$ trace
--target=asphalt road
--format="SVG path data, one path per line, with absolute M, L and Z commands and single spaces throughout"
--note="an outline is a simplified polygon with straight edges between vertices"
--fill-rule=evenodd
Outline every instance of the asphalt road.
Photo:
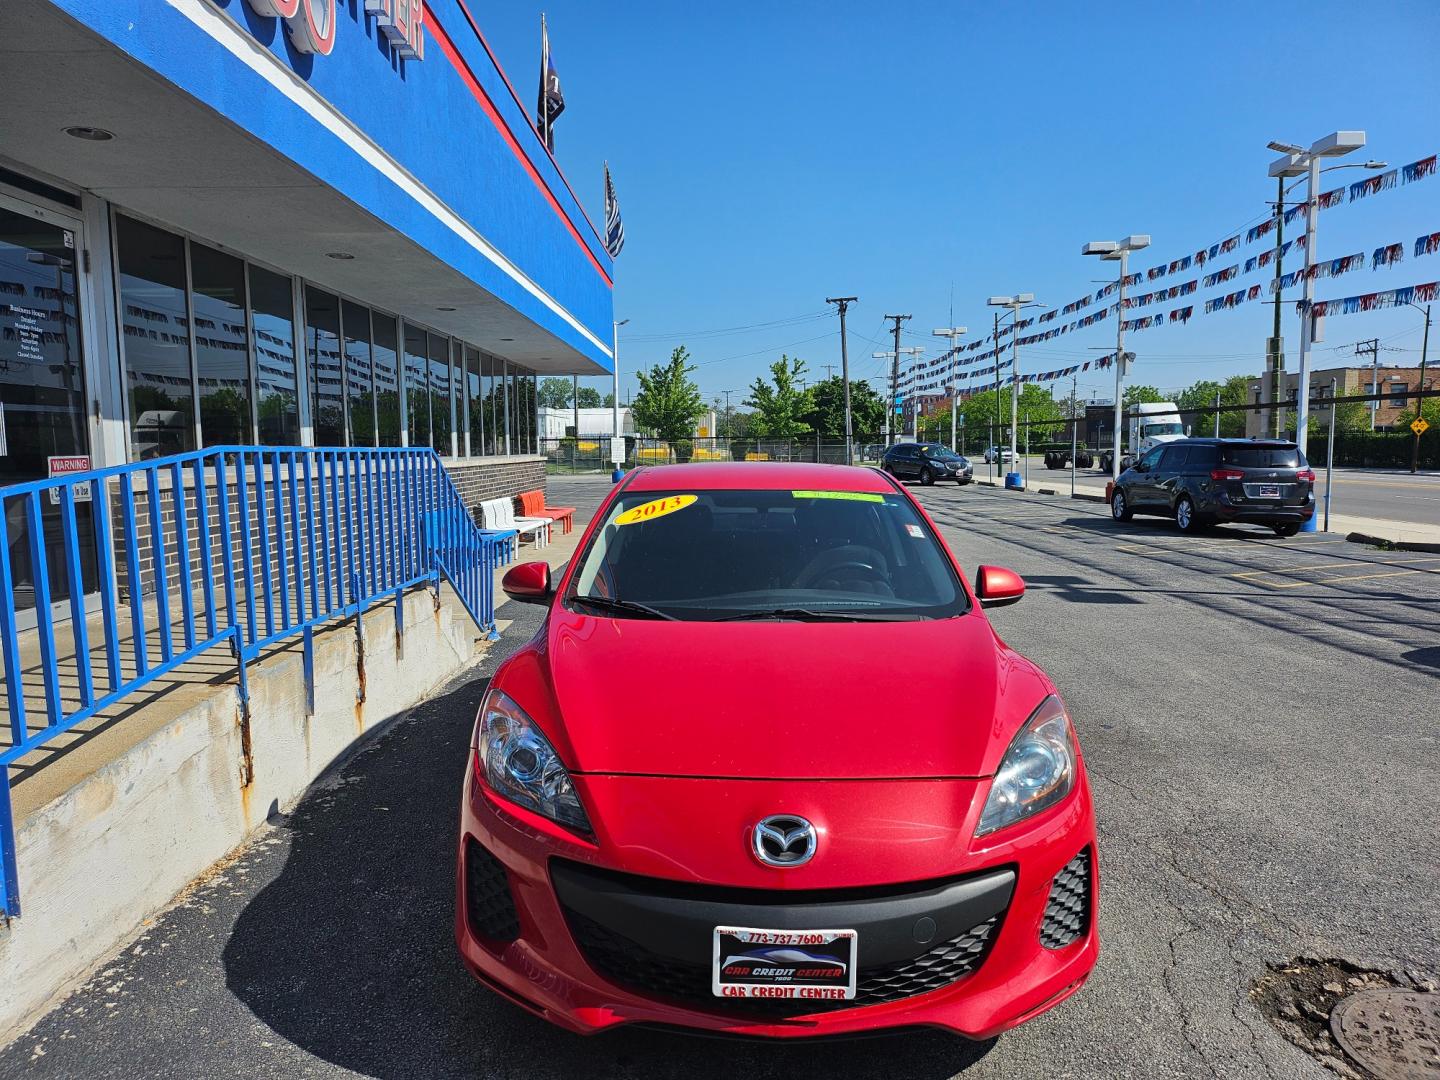
M 1331 513 L 1337 516 L 1356 516 L 1396 521 L 1440 525 L 1440 473 L 1426 472 L 1414 474 L 1400 470 L 1335 469 L 1333 474 L 1334 490 Z M 1047 470 L 1041 455 L 1029 455 L 1029 487 L 1050 487 L 1068 494 L 1070 488 L 1070 470 Z M 1092 469 L 1076 471 L 1076 490 L 1102 494 L 1111 475 Z M 973 458 L 976 479 L 991 479 L 990 469 L 980 457 Z M 1325 470 L 1317 466 L 1316 497 L 1323 501 L 1326 484 Z M 1004 471 L 996 467 L 995 479 L 1003 481 Z M 1023 471 L 1026 459 L 1023 454 L 1019 466 Z
M 496 661 L 538 626 L 535 608 L 505 609 L 516 621 L 487 663 L 397 723 L 144 931 L 140 939 L 0 1056 L 0 1077 L 636 1077 L 733 1080 L 737 1077 L 1332 1077 L 1274 1031 L 1247 996 L 1252 979 L 1295 956 L 1334 957 L 1434 978 L 1440 966 L 1439 831 L 1435 828 L 1436 696 L 1440 686 L 1440 557 L 1377 552 L 1323 536 L 1277 540 L 1261 530 L 1231 529 L 1184 540 L 1159 520 L 1114 526 L 1099 506 L 948 485 L 919 492 L 970 573 L 983 562 L 1012 566 L 1030 583 L 1024 602 L 992 614 L 1002 636 L 1048 668 L 1071 708 L 1095 784 L 1100 829 L 1102 962 L 1085 990 L 1055 1010 L 994 1042 L 975 1046 L 937 1033 L 819 1046 L 755 1046 L 624 1031 L 585 1041 L 550 1028 L 470 982 L 457 961 L 451 936 L 453 832 L 471 718 Z M 604 482 L 551 479 L 552 497 L 571 505 L 592 505 Z

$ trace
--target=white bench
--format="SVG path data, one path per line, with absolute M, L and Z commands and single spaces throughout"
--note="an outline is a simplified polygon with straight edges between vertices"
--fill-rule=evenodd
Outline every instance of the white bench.
M 522 539 L 529 537 L 537 547 L 547 546 L 550 541 L 552 519 L 545 517 L 516 517 L 514 510 L 513 500 L 507 497 L 481 502 L 481 511 L 485 529 L 515 530 Z

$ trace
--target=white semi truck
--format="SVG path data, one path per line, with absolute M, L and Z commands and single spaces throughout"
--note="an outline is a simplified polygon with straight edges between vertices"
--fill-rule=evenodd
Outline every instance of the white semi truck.
M 1171 402 L 1140 403 L 1127 408 L 1125 438 L 1122 446 L 1121 469 L 1127 468 L 1136 460 L 1157 445 L 1184 439 L 1186 434 L 1176 405 Z M 1111 449 L 1104 449 L 1100 455 L 1100 472 L 1111 473 Z

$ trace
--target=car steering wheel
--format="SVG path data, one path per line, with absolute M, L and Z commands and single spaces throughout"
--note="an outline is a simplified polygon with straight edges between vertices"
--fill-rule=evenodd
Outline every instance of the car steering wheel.
M 822 580 L 841 585 L 846 577 L 860 577 L 879 585 L 890 591 L 887 573 L 879 567 L 885 562 L 880 553 L 861 545 L 851 545 L 822 552 L 812 560 L 797 577 L 796 586 L 800 588 L 815 588 Z M 837 555 L 845 555 L 840 561 L 829 561 Z

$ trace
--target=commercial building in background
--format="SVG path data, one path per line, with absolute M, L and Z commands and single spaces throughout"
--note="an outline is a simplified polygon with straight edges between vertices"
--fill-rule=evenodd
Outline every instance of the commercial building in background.
M 1420 372 L 1418 367 L 1379 366 L 1378 389 L 1374 365 L 1313 370 L 1310 383 L 1312 398 L 1329 396 L 1332 379 L 1336 385 L 1336 396 L 1356 396 L 1376 393 L 1400 395 L 1420 389 L 1440 388 L 1440 372 L 1427 367 L 1424 387 L 1420 387 Z M 1246 411 L 1246 437 L 1265 437 L 1272 431 L 1268 410 L 1259 407 L 1267 398 L 1268 391 L 1258 375 L 1248 385 L 1249 399 L 1257 405 L 1256 409 Z M 1416 400 L 1397 396 L 1384 398 L 1374 405 L 1375 429 L 1382 431 L 1396 430 L 1399 418 L 1407 412 L 1413 412 Z M 1295 402 L 1298 391 L 1298 374 L 1286 373 L 1285 394 L 1288 401 Z M 1293 426 L 1293 413 L 1287 410 L 1282 413 L 1282 427 Z M 1321 413 L 1314 420 L 1323 431 L 1328 413 Z
M 612 267 L 601 238 L 534 129 L 463 0 L 5 0 L 0 13 L 0 485 L 221 444 L 433 447 L 486 498 L 544 484 L 536 409 L 536 375 L 611 372 Z M 23 581 L 24 542 L 10 530 Z

